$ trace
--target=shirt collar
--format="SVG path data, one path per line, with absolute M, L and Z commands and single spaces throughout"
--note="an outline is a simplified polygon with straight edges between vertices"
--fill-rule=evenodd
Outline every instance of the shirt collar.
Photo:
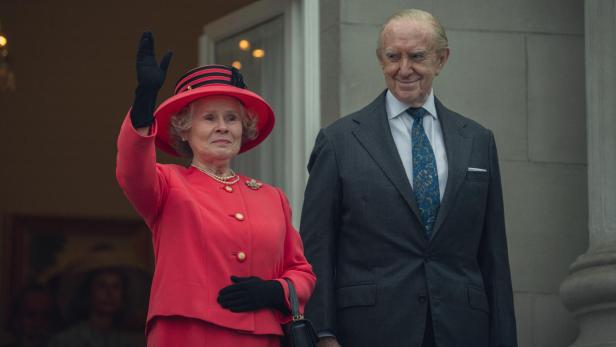
M 390 90 L 387 90 L 386 95 L 386 108 L 388 119 L 392 119 L 404 113 L 410 106 L 400 101 L 392 94 Z M 428 111 L 429 115 L 433 117 L 434 119 L 438 119 L 435 105 L 433 89 L 432 88 L 428 97 L 422 107 Z

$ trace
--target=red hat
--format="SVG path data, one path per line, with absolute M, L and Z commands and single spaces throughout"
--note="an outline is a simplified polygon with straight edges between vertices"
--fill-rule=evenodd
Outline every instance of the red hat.
M 204 97 L 215 95 L 223 95 L 233 97 L 240 101 L 245 108 L 250 110 L 257 116 L 257 127 L 258 133 L 256 138 L 243 143 L 240 149 L 240 154 L 254 147 L 264 140 L 270 133 L 274 127 L 275 119 L 272 109 L 260 96 L 246 89 L 242 76 L 236 68 L 224 65 L 207 65 L 190 70 L 181 77 L 176 84 L 173 95 L 162 103 L 154 113 L 157 123 L 157 132 L 156 143 L 157 147 L 165 152 L 174 156 L 181 156 L 173 147 L 170 140 L 170 121 L 172 117 L 190 103 Z

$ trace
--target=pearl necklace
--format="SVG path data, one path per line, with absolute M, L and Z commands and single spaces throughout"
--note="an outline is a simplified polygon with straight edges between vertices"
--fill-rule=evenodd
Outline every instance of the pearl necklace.
M 191 163 L 191 165 L 203 173 L 209 176 L 213 179 L 220 183 L 227 185 L 232 185 L 238 182 L 240 178 L 232 169 L 230 175 L 218 175 L 211 171 L 211 170 L 204 167 L 203 168 L 199 166 L 194 163 Z

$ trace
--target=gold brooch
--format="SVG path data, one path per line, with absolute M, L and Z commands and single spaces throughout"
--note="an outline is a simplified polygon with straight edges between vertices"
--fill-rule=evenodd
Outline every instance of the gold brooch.
M 245 182 L 248 187 L 254 190 L 257 190 L 261 188 L 262 187 L 262 183 L 258 182 L 254 179 L 252 179 L 250 180 Z

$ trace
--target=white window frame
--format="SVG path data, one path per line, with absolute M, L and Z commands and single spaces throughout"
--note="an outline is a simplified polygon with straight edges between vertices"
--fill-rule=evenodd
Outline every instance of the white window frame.
M 284 95 L 286 123 L 284 131 L 285 154 L 283 166 L 275 168 L 285 173 L 286 194 L 294 210 L 293 217 L 294 225 L 299 226 L 299 220 L 305 187 L 308 177 L 306 166 L 317 134 L 320 128 L 320 111 L 319 10 L 319 0 L 261 0 L 231 13 L 204 26 L 203 33 L 199 41 L 199 64 L 215 63 L 215 42 L 250 28 L 283 14 L 285 49 L 284 64 L 285 88 Z

